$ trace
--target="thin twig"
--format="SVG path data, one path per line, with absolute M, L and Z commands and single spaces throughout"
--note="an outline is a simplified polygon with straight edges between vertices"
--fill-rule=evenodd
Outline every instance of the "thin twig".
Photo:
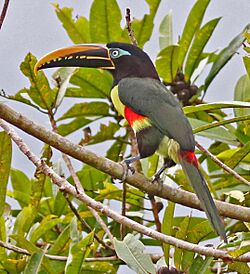
M 243 183 L 250 185 L 250 182 L 241 176 L 236 172 L 222 162 L 214 155 L 197 142 L 196 141 L 196 146 L 206 155 L 210 158 L 223 169 L 227 172 L 232 175 L 237 179 Z
M 62 157 L 72 177 L 75 184 L 76 190 L 84 193 L 85 192 L 77 175 L 70 159 L 65 153 L 62 153 Z M 99 215 L 93 208 L 89 207 L 88 207 L 90 211 L 102 228 L 105 231 L 111 242 L 112 245 L 113 243 L 113 236 L 112 234 L 105 223 Z M 53 131 L 57 133 L 58 131 L 57 125 L 52 112 L 50 110 L 48 113 L 51 124 Z M 96 236 L 99 240 L 98 239 L 99 242 L 102 241 L 102 244 L 106 247 L 113 250 L 113 247 L 111 247 L 105 244 L 100 238 Z M 75 216 L 81 221 L 80 219 L 82 219 L 79 214 Z M 78 211 L 76 210 L 75 210 L 74 213 Z
M 127 189 L 127 185 L 125 181 L 123 182 L 122 197 L 122 205 L 121 214 L 122 216 L 126 216 L 126 201 Z M 123 240 L 125 236 L 126 232 L 126 228 L 122 223 L 120 226 L 120 234 L 121 240 Z
M 3 8 L 1 13 L 0 20 L 0 30 L 2 26 L 6 15 L 9 3 L 9 0 L 5 0 Z
M 161 223 L 159 218 L 157 204 L 155 200 L 154 196 L 149 196 L 152 208 L 154 219 L 157 231 L 160 232 L 161 232 Z
M 48 144 L 62 152 L 80 161 L 90 165 L 107 174 L 108 174 L 114 178 L 122 179 L 124 170 L 121 165 L 101 156 L 99 156 L 83 147 L 72 142 L 66 138 L 48 130 L 44 127 L 35 123 L 9 107 L 3 103 L 0 103 L 0 117 L 27 133 Z M 133 176 L 129 173 L 126 179 L 127 183 L 151 195 L 154 195 L 171 201 L 186 206 L 200 210 L 202 210 L 198 199 L 195 194 L 189 192 L 181 189 L 172 187 L 165 184 L 152 184 L 151 181 L 142 174 L 136 172 Z M 250 222 L 250 209 L 246 207 L 216 200 L 214 200 L 219 211 L 220 215 L 247 222 Z
M 125 16 L 127 27 L 129 37 L 133 45 L 137 46 L 138 44 L 138 43 L 135 37 L 134 32 L 131 25 L 131 17 L 130 13 L 131 13 L 129 8 L 126 8 L 126 16 Z
M 91 232 L 92 230 L 91 228 L 86 221 L 82 218 L 81 217 L 77 210 L 74 206 L 73 204 L 67 196 L 67 194 L 66 192 L 64 196 L 67 201 L 69 206 L 71 210 L 80 222 L 83 228 L 84 230 L 84 228 L 88 230 L 88 232 Z M 109 249 L 114 250 L 114 248 L 108 245 L 101 239 L 95 234 L 94 233 L 94 238 L 101 244 L 106 248 Z
M 30 161 L 46 175 L 50 177 L 53 183 L 59 187 L 60 191 L 65 192 L 72 195 L 79 200 L 87 205 L 104 214 L 116 221 L 123 224 L 136 231 L 145 235 L 161 241 L 161 242 L 173 245 L 179 248 L 187 250 L 198 253 L 202 255 L 218 258 L 222 258 L 224 260 L 235 261 L 250 262 L 250 252 L 235 258 L 229 255 L 226 251 L 220 250 L 205 246 L 201 246 L 178 239 L 171 236 L 165 235 L 140 224 L 128 218 L 123 216 L 106 206 L 101 203 L 96 201 L 82 192 L 78 193 L 74 187 L 67 181 L 54 172 L 55 171 L 48 166 L 47 167 L 46 163 L 34 154 L 33 154 L 29 148 L 24 142 L 8 124 L 0 118 L 0 126 L 5 130 L 12 140 L 16 143 L 18 147 L 27 157 Z

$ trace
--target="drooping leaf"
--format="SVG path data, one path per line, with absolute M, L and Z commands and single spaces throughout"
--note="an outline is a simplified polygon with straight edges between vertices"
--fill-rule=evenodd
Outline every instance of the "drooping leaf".
M 240 101 L 245 102 L 248 104 L 250 104 L 250 78 L 247 76 L 249 75 L 243 75 L 238 81 L 235 88 L 234 93 L 234 100 L 236 101 Z M 236 116 L 250 115 L 250 108 L 238 108 L 233 110 Z
M 188 237 L 188 231 L 190 223 L 190 220 L 191 218 L 187 216 L 188 217 L 185 217 L 183 221 L 180 225 L 179 229 L 176 233 L 176 237 L 179 239 L 184 240 Z M 182 261 L 183 256 L 185 251 L 179 248 L 175 248 L 174 257 L 175 267 L 176 265 L 177 269 L 181 269 Z
M 212 103 L 202 104 L 194 106 L 187 106 L 183 108 L 183 110 L 186 115 L 188 114 L 197 112 L 202 111 L 212 110 L 226 108 L 250 108 L 250 103 L 241 101 L 221 101 L 223 102 L 218 102 Z
M 115 141 L 107 151 L 106 156 L 107 158 L 116 162 L 118 162 L 123 154 L 124 154 L 125 150 L 126 150 L 127 144 L 119 140 L 117 141 Z M 126 141 L 125 139 L 124 141 Z
M 228 265 L 229 270 L 228 268 L 228 270 L 234 272 L 232 273 L 248 274 L 250 271 L 250 266 L 249 268 L 248 263 L 238 262 L 233 262 Z
M 73 75 L 70 80 L 70 83 L 77 87 L 69 87 L 66 92 L 66 96 L 69 97 L 93 98 L 107 98 L 109 97 L 112 85 L 112 77 L 109 73 L 102 70 L 93 69 L 89 68 L 81 68 L 83 69 L 78 69 Z
M 41 252 L 42 253 L 34 253 L 30 258 L 28 263 L 25 268 L 24 273 L 24 274 L 28 274 L 32 273 L 36 274 L 40 272 L 40 268 L 45 254 Z
M 246 39 L 243 34 L 248 28 L 249 30 L 250 25 L 247 25 L 242 32 L 235 37 L 229 44 L 229 45 L 222 50 L 213 64 L 213 65 L 206 79 L 205 80 L 205 87 L 204 91 L 206 92 L 207 89 L 210 84 L 215 77 L 219 72 L 225 65 L 233 56 L 242 45 L 242 44 L 245 40 Z
M 71 242 L 70 235 L 70 225 L 69 225 L 64 228 L 64 229 L 60 234 L 51 247 L 48 252 L 50 254 L 54 254 L 54 255 L 63 253 L 63 251 L 67 250 L 69 247 L 69 243 Z
M 91 136 L 90 140 L 90 144 L 94 144 L 106 141 L 107 140 L 113 140 L 114 138 L 115 133 L 120 129 L 120 127 L 117 123 L 111 122 L 110 121 L 108 125 L 102 124 L 100 124 L 100 128 L 96 135 L 92 136 Z
M 89 254 L 91 250 L 91 246 L 93 242 L 94 238 L 94 231 L 90 233 L 84 238 L 78 242 L 74 242 L 71 244 L 70 251 L 70 256 L 68 256 L 68 259 L 66 264 L 65 271 L 66 274 L 71 273 L 80 273 L 81 267 L 82 269 L 82 264 L 84 260 Z
M 168 205 L 166 209 L 165 210 L 162 225 L 162 233 L 168 235 L 172 235 L 173 220 L 175 208 L 175 203 L 168 201 Z M 170 245 L 168 244 L 163 244 L 164 256 L 166 264 L 169 265 L 170 253 Z
M 12 155 L 12 147 L 11 140 L 7 133 L 4 131 L 0 133 L 0 215 L 1 217 L 4 212 L 5 204 L 6 193 L 9 175 L 10 171 Z
M 156 61 L 156 65 L 157 71 L 159 75 L 165 82 L 170 83 L 173 81 L 177 73 L 178 69 L 178 61 L 177 57 L 179 52 L 179 46 L 177 45 L 171 45 L 161 51 L 160 52 L 157 57 Z
M 211 139 L 214 140 L 220 141 L 231 144 L 237 144 L 237 140 L 235 136 L 230 132 L 224 128 L 220 127 L 216 127 L 214 128 L 210 128 L 206 130 L 198 132 L 197 135 L 203 136 Z M 189 118 L 189 121 L 191 125 L 195 132 L 196 129 L 201 127 L 207 125 L 207 123 L 197 119 Z
M 100 189 L 101 187 L 102 189 L 102 184 L 106 177 L 108 176 L 106 174 L 102 172 L 97 169 L 86 164 L 85 163 L 83 167 L 79 172 L 78 170 L 77 175 L 85 190 L 95 191 Z M 71 183 L 71 178 L 69 180 Z
M 39 224 L 36 229 L 33 230 L 30 236 L 30 240 L 33 244 L 34 243 L 41 237 L 56 225 L 62 222 L 62 219 L 56 218 L 55 215 L 49 215 L 45 217 L 44 217 L 42 221 Z
M 84 117 L 78 117 L 68 123 L 62 124 L 61 123 L 58 127 L 58 133 L 63 136 L 66 136 L 93 122 L 95 119 L 92 120 L 83 118 Z
M 196 33 L 199 29 L 203 19 L 206 10 L 208 5 L 210 2 L 210 0 L 198 0 L 194 5 L 191 10 L 189 14 L 182 34 L 179 43 L 180 49 L 179 53 L 178 60 L 179 67 L 182 67 L 185 58 L 193 38 Z
M 225 165 L 233 169 L 249 154 L 250 154 L 250 141 L 247 143 L 236 152 L 232 155 L 233 156 L 226 161 L 225 160 Z
M 162 20 L 160 25 L 159 30 L 160 35 L 159 36 L 159 40 L 160 48 L 161 50 L 173 44 L 173 31 L 172 14 L 172 10 L 170 10 L 167 14 Z
M 243 59 L 244 64 L 249 78 L 250 78 L 250 57 L 246 56 L 244 56 Z
M 203 50 L 211 36 L 218 23 L 221 18 L 217 18 L 212 20 L 205 24 L 202 28 L 198 30 L 196 34 L 193 42 L 187 57 L 187 61 L 186 61 L 184 73 L 185 73 L 185 79 L 188 80 L 190 79 L 193 73 L 199 62 L 201 54 Z
M 149 255 L 144 253 L 144 245 L 131 234 L 127 234 L 124 239 L 123 241 L 120 241 L 115 238 L 114 241 L 114 245 L 117 256 L 127 264 L 132 270 L 136 271 L 136 273 L 142 273 L 146 274 L 151 273 L 153 274 L 157 272 L 156 271 Z
M 91 7 L 90 14 L 90 19 L 89 23 L 90 29 L 91 42 L 101 43 L 105 43 L 113 41 L 119 41 L 122 31 L 120 24 L 121 18 L 122 20 L 121 12 L 117 4 L 116 0 L 94 0 L 94 1 Z
M 34 73 L 34 67 L 37 61 L 37 59 L 30 53 L 28 53 L 25 58 L 25 60 L 21 63 L 20 68 L 22 72 L 25 76 L 29 78 L 31 85 L 30 89 L 25 89 L 30 98 L 39 106 L 44 109 L 48 110 L 52 108 L 54 106 L 57 93 L 57 89 L 51 89 L 49 85 L 48 81 L 44 73 L 41 71 L 38 72 L 36 76 Z
M 189 273 L 193 273 L 206 274 L 209 267 L 213 259 L 213 257 L 207 257 L 204 259 L 199 255 L 197 255 L 193 261 L 191 266 L 189 270 Z
M 20 196 L 22 195 L 28 198 L 27 202 L 29 202 L 29 200 L 31 192 L 31 182 L 29 179 L 26 175 L 26 174 L 19 170 L 13 169 L 11 171 L 11 180 L 12 186 L 14 190 L 14 194 L 20 195 Z M 23 204 L 20 199 L 15 198 L 18 200 L 18 201 L 21 207 L 25 206 L 23 205 L 27 206 L 27 203 Z
M 107 103 L 103 102 L 83 102 L 85 103 L 80 103 L 76 104 L 67 111 L 63 116 L 58 119 L 61 120 L 62 120 L 70 118 L 81 117 L 86 118 L 84 117 L 88 117 L 107 116 L 109 113 L 109 106 Z
M 78 16 L 75 20 L 72 16 L 73 9 L 71 8 L 63 7 L 65 8 L 60 8 L 58 4 L 53 4 L 55 8 L 58 19 L 60 20 L 65 30 L 70 38 L 73 42 L 73 43 L 78 44 L 84 43 L 91 42 L 90 38 L 89 29 L 89 24 L 88 20 L 84 17 L 82 16 Z

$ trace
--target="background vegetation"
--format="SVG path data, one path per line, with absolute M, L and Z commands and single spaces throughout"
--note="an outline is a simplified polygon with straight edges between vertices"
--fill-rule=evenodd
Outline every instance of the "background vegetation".
M 229 260 L 221 260 L 218 255 L 212 253 L 206 256 L 201 251 L 193 252 L 178 247 L 178 240 L 170 245 L 137 232 L 121 223 L 100 213 L 101 221 L 94 211 L 72 195 L 54 185 L 50 177 L 44 174 L 43 168 L 37 168 L 33 178 L 29 178 L 23 171 L 11 168 L 12 144 L 8 134 L 4 130 L 0 134 L 0 207 L 1 211 L 0 228 L 1 247 L 0 252 L 0 268 L 3 273 L 105 273 L 116 273 L 120 265 L 126 263 L 130 268 L 139 273 L 154 273 L 167 266 L 189 273 L 227 273 L 234 270 L 240 273 L 249 273 L 249 265 L 239 257 L 249 251 L 249 220 L 224 218 L 229 240 L 228 244 L 219 243 L 216 247 L 231 256 Z M 194 133 L 209 139 L 209 151 L 223 163 L 220 167 L 206 152 L 197 151 L 206 178 L 213 196 L 217 199 L 245 207 L 249 206 L 250 156 L 250 79 L 249 43 L 250 38 L 247 25 L 240 33 L 232 34 L 232 39 L 222 51 L 206 52 L 206 45 L 219 23 L 220 18 L 213 18 L 207 22 L 202 21 L 210 1 L 206 0 L 198 0 L 191 9 L 184 28 L 178 41 L 173 41 L 172 12 L 167 13 L 160 26 L 159 33 L 160 50 L 155 61 L 156 68 L 162 80 L 180 100 L 193 128 Z M 25 56 L 20 68 L 22 72 L 30 81 L 30 86 L 19 91 L 13 97 L 2 91 L 1 96 L 10 100 L 15 100 L 33 107 L 43 115 L 47 115 L 51 122 L 51 129 L 66 137 L 78 130 L 78 143 L 85 147 L 105 142 L 107 147 L 106 158 L 116 162 L 134 153 L 134 139 L 128 127 L 120 128 L 125 123 L 114 110 L 110 98 L 112 79 L 110 74 L 101 70 L 64 68 L 56 71 L 51 79 L 47 79 L 44 73 L 40 71 L 37 76 L 32 72 L 37 58 L 30 53 Z M 216 236 L 206 219 L 191 216 L 175 217 L 175 201 L 164 202 L 152 197 L 151 189 L 146 192 L 142 185 L 138 189 L 127 184 L 121 185 L 115 181 L 96 164 L 88 165 L 84 162 L 81 168 L 69 176 L 64 163 L 51 161 L 54 148 L 44 143 L 41 159 L 69 182 L 95 200 L 109 207 L 116 207 L 117 211 L 147 228 L 152 228 L 175 238 L 195 244 L 205 241 L 210 243 Z M 71 8 L 54 5 L 55 12 L 63 27 L 73 43 L 106 43 L 110 41 L 130 42 L 127 28 L 119 25 L 123 15 L 115 0 L 94 0 L 88 18 L 81 16 L 73 17 Z M 243 61 L 247 72 L 240 78 L 235 88 L 234 98 L 229 102 L 206 103 L 206 94 L 210 91 L 209 86 L 218 73 L 222 73 L 225 65 L 230 66 L 230 60 L 241 47 L 246 51 Z M 150 39 L 154 28 L 154 20 L 161 0 L 146 0 L 150 10 L 141 20 L 133 19 L 132 28 L 139 47 L 143 48 Z M 164 175 L 166 184 L 174 183 L 184 190 L 193 191 L 186 181 L 182 171 L 178 169 Z M 146 160 L 137 169 L 150 178 L 160 166 L 161 160 L 155 155 Z M 63 98 L 76 98 L 77 102 L 61 115 L 58 114 Z M 157 246 L 160 254 L 149 254 L 143 249 L 147 247 Z M 6 195 L 18 202 L 18 209 L 6 203 Z M 223 108 L 234 108 L 234 117 L 229 117 Z M 65 154 L 61 157 L 70 168 L 69 159 Z M 222 215 L 230 217 L 230 206 L 229 210 Z M 207 67 L 208 74 L 204 76 L 203 70 Z M 0 117 L 4 119 L 4 114 L 2 110 Z M 22 250 L 14 249 L 19 246 Z

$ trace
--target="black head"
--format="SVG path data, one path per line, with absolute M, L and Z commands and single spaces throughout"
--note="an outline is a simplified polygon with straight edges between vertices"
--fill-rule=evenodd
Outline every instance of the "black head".
M 40 59 L 35 66 L 35 73 L 39 70 L 54 67 L 88 67 L 105 69 L 110 71 L 113 75 L 115 84 L 119 82 L 121 79 L 131 77 L 149 78 L 160 79 L 153 64 L 148 55 L 141 49 L 133 45 L 125 43 L 113 42 L 106 45 L 107 46 L 97 45 L 77 45 L 57 50 L 48 54 Z

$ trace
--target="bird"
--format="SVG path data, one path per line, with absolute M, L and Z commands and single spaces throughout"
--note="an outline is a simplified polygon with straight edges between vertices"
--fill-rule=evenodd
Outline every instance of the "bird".
M 200 170 L 198 160 L 195 154 L 195 141 L 191 126 L 187 118 L 184 114 L 179 101 L 169 89 L 162 83 L 155 67 L 148 54 L 140 48 L 132 44 L 117 42 L 110 42 L 105 45 L 95 44 L 80 44 L 67 47 L 56 50 L 47 54 L 37 62 L 34 68 L 35 73 L 42 69 L 58 67 L 85 67 L 102 69 L 110 72 L 113 77 L 113 83 L 111 93 L 111 99 L 117 112 L 125 118 L 134 131 L 137 140 L 139 155 L 125 160 L 128 166 L 133 162 L 140 159 L 149 157 L 157 152 L 165 158 L 165 164 L 159 171 L 157 175 L 158 177 L 164 169 L 175 164 L 180 164 L 187 178 L 197 195 L 201 205 L 207 216 L 215 232 L 226 242 L 226 237 L 225 228 L 203 175 Z

